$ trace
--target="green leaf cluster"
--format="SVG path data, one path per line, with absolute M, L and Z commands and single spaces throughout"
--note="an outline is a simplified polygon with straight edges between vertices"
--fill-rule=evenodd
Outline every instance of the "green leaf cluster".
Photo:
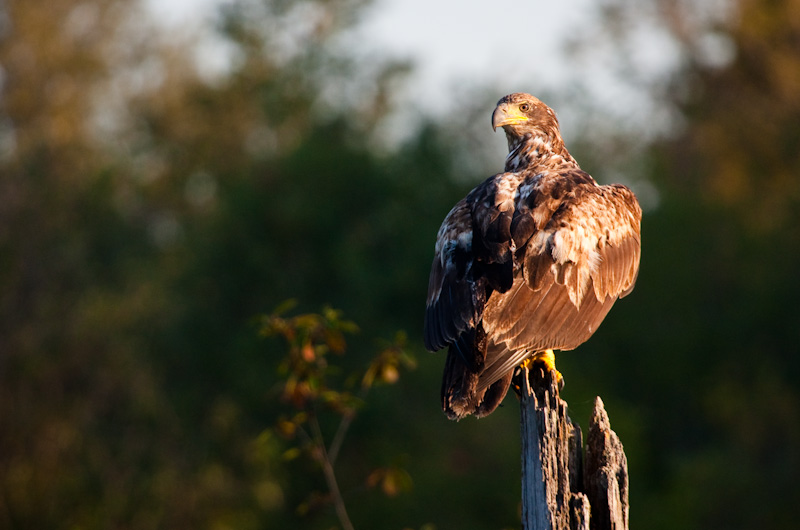
M 321 313 L 309 313 L 288 317 L 282 315 L 295 303 L 290 301 L 262 318 L 261 334 L 267 337 L 279 335 L 286 341 L 287 352 L 278 364 L 277 371 L 280 376 L 280 400 L 286 404 L 287 412 L 281 415 L 272 430 L 290 443 L 282 453 L 282 457 L 286 462 L 304 456 L 318 463 L 327 485 L 327 492 L 313 491 L 295 510 L 300 515 L 306 517 L 330 504 L 334 506 L 340 522 L 344 528 L 353 528 L 337 478 L 335 465 L 347 433 L 372 386 L 381 382 L 391 384 L 398 382 L 400 366 L 414 368 L 415 360 L 405 349 L 405 335 L 399 332 L 394 343 L 384 343 L 365 370 L 342 375 L 339 365 L 328 354 L 344 355 L 347 346 L 344 335 L 356 333 L 359 329 L 354 323 L 341 318 L 341 312 L 325 307 Z M 364 480 L 367 488 L 379 487 L 389 498 L 411 489 L 412 479 L 408 472 L 400 466 L 394 464 L 372 470 Z M 323 428 L 327 415 L 334 419 L 335 431 L 326 435 Z

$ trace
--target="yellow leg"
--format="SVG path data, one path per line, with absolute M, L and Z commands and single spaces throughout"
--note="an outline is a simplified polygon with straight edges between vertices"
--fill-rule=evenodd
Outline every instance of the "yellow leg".
M 559 386 L 563 386 L 563 377 L 560 372 L 556 369 L 554 352 L 552 349 L 548 349 L 534 354 L 534 355 L 523 362 L 522 365 L 525 368 L 530 369 L 537 363 L 543 364 L 546 371 L 551 371 L 555 372 L 556 381 Z

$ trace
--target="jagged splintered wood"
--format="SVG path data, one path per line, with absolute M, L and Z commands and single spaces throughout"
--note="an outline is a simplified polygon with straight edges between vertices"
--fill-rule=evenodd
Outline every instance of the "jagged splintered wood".
M 591 416 L 584 460 L 581 428 L 568 417 L 566 402 L 560 399 L 558 385 L 551 372 L 546 373 L 539 367 L 531 370 L 521 370 L 515 380 L 521 395 L 522 468 L 522 516 L 523 530 L 627 530 L 629 513 L 627 460 L 618 437 L 612 430 L 602 401 L 598 396 Z

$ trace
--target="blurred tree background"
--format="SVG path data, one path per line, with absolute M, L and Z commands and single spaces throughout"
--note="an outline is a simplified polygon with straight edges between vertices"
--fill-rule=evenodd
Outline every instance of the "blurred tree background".
M 366 7 L 360 0 L 240 0 L 221 4 L 214 46 L 162 31 L 136 2 L 105 0 L 6 0 L 0 7 L 0 66 L 0 528 L 329 528 L 337 523 L 331 504 L 308 505 L 309 492 L 326 490 L 313 461 L 287 460 L 284 440 L 264 434 L 281 415 L 279 362 L 287 345 L 260 337 L 258 316 L 295 297 L 306 312 L 331 304 L 359 326 L 340 362 L 344 371 L 365 367 L 397 330 L 405 330 L 419 366 L 393 385 L 374 390 L 354 421 L 335 466 L 354 528 L 505 528 L 519 525 L 518 413 L 514 401 L 482 421 L 447 422 L 438 407 L 441 356 L 421 351 L 422 313 L 435 232 L 451 205 L 501 164 L 503 154 L 474 147 L 489 142 L 488 114 L 502 93 L 488 83 L 477 84 L 447 119 L 426 120 L 398 146 L 383 141 L 398 114 L 415 112 L 394 103 L 408 63 L 355 61 L 334 44 Z M 588 126 L 568 134 L 575 156 L 600 180 L 626 180 L 646 204 L 642 271 L 634 294 L 617 306 L 594 338 L 577 352 L 558 356 L 573 416 L 584 424 L 594 395 L 601 395 L 630 458 L 632 521 L 642 528 L 794 528 L 800 492 L 795 476 L 800 466 L 800 229 L 800 0 L 677 3 L 604 1 L 596 33 L 573 42 L 575 58 L 598 42 L 608 43 L 622 74 L 642 20 L 669 34 L 678 51 L 678 68 L 646 89 L 670 112 L 668 130 L 644 140 L 581 99 L 580 89 L 542 96 L 565 114 L 580 108 Z M 374 469 L 402 469 L 412 486 L 388 497 L 366 479 Z

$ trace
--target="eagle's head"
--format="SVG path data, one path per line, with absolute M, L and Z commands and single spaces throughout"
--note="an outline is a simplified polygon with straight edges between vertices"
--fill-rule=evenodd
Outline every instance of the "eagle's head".
M 545 135 L 553 138 L 560 136 L 558 121 L 553 110 L 537 98 L 527 93 L 513 93 L 499 100 L 492 116 L 492 125 L 494 130 L 502 126 L 510 140 L 513 137 L 519 138 L 528 135 Z
M 526 93 L 514 93 L 501 98 L 492 115 L 492 128 L 502 127 L 506 133 L 509 149 L 509 154 L 506 161 L 506 171 L 518 170 L 536 159 L 546 158 L 554 154 L 573 161 L 566 149 L 560 133 L 558 121 L 554 111 L 536 97 Z

